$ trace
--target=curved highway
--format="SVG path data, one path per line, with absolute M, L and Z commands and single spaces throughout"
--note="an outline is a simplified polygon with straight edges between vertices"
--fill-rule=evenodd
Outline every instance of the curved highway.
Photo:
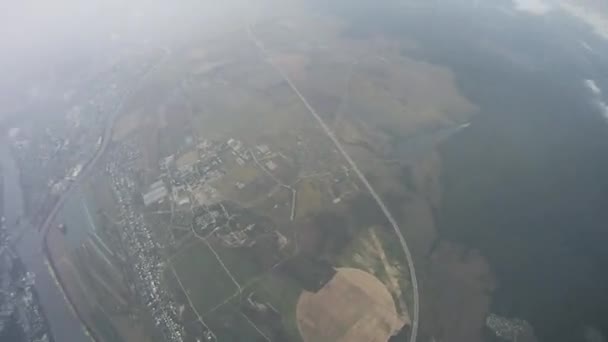
M 418 324 L 419 318 L 419 298 L 418 283 L 412 256 L 409 248 L 396 221 L 380 197 L 364 175 L 360 170 L 357 165 L 344 148 L 333 132 L 309 103 L 285 72 L 273 62 L 270 55 L 249 26 L 247 26 L 247 32 L 249 37 L 258 49 L 271 65 L 283 78 L 305 106 L 310 114 L 311 114 L 331 140 L 351 167 L 355 172 L 360 180 L 373 197 L 390 223 L 394 231 L 398 238 L 406 257 L 410 273 L 413 292 L 413 299 L 414 305 L 410 338 L 410 342 L 415 342 L 417 337 Z

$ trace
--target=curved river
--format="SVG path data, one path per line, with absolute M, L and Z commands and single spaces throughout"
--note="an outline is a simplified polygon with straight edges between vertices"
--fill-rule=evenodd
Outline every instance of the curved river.
M 20 174 L 18 166 L 11 153 L 7 142 L 0 139 L 0 166 L 2 170 L 3 184 L 4 213 L 9 231 L 15 236 L 19 235 L 20 231 L 26 231 L 16 245 L 17 251 L 28 271 L 35 273 L 36 277 L 35 287 L 42 307 L 46 315 L 52 334 L 57 342 L 90 342 L 91 340 L 85 333 L 79 320 L 71 310 L 60 289 L 53 278 L 47 265 L 45 257 L 42 251 L 43 234 L 22 219 L 17 223 L 24 213 L 24 202 L 22 190 L 20 186 Z

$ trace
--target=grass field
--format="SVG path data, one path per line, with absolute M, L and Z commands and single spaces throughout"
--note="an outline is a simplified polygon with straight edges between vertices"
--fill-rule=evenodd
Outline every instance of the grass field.
M 270 190 L 271 196 L 261 196 L 253 202 L 251 202 L 251 209 L 260 215 L 268 216 L 278 224 L 288 222 L 290 221 L 291 207 L 292 192 L 286 188 L 276 185 Z
M 113 325 L 109 318 L 104 312 L 99 309 L 97 309 L 91 314 L 91 318 L 97 330 L 105 341 L 120 342 L 126 342 L 121 335 Z
M 225 265 L 230 271 L 239 284 L 244 285 L 249 281 L 261 274 L 264 270 L 251 259 L 251 256 L 246 249 L 232 248 L 228 248 L 216 243 L 212 245 L 213 248 L 220 257 Z
M 260 303 L 269 304 L 281 314 L 283 327 L 289 337 L 289 341 L 301 341 L 297 328 L 295 313 L 296 303 L 301 291 L 298 285 L 287 279 L 262 269 L 247 255 L 246 250 L 231 249 L 212 242 L 208 245 L 202 241 L 198 241 L 189 245 L 172 259 L 171 263 L 193 304 L 214 333 L 220 341 L 266 341 L 266 337 L 272 334 L 271 328 L 267 324 L 278 322 L 257 322 L 257 327 L 264 335 L 258 332 L 252 321 L 245 316 L 241 305 L 245 297 L 253 292 Z M 239 295 L 239 291 L 236 285 L 218 261 L 209 246 L 217 253 L 224 265 L 241 287 L 243 296 Z M 173 279 L 172 271 L 167 269 L 167 279 Z M 180 286 L 176 283 L 172 286 Z
M 297 325 L 296 314 L 296 307 L 299 296 L 302 291 L 300 287 L 288 278 L 283 277 L 272 274 L 268 274 L 257 283 L 253 290 L 261 302 L 266 302 L 270 304 L 281 314 L 283 326 L 290 340 L 296 342 L 302 341 Z
M 341 252 L 336 261 L 337 265 L 343 267 L 350 267 L 363 270 L 372 274 L 380 280 L 388 289 L 396 305 L 397 312 L 405 320 L 409 320 L 409 315 L 408 308 L 411 307 L 411 297 L 409 280 L 409 272 L 405 266 L 403 253 L 399 244 L 389 233 L 381 227 L 372 227 L 362 232 Z
M 265 339 L 254 327 L 247 319 L 240 310 L 238 306 L 238 298 L 236 298 L 225 305 L 224 305 L 213 313 L 214 314 L 205 319 L 210 328 L 214 333 L 219 341 L 250 341 L 254 342 L 259 341 L 266 341 Z
M 244 203 L 252 201 L 265 194 L 265 192 L 259 190 L 255 184 L 250 184 L 261 176 L 261 171 L 251 163 L 244 166 L 239 166 L 235 164 L 235 165 L 228 168 L 227 173 L 220 179 L 211 183 L 219 192 L 223 198 L 239 203 Z M 247 185 L 251 185 L 239 190 L 236 186 L 237 181 Z
M 211 250 L 202 242 L 196 242 L 180 252 L 171 262 L 184 287 L 196 308 L 201 314 L 210 310 L 222 302 L 237 290 L 236 286 L 218 262 Z
M 323 195 L 322 190 L 319 183 L 307 179 L 300 182 L 297 187 L 296 217 L 301 218 L 314 213 L 321 211 L 323 208 Z

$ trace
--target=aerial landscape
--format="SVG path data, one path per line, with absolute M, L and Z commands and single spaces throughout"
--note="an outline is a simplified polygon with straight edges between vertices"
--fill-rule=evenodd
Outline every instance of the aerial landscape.
M 390 1 L 380 4 L 367 0 L 288 0 L 165 3 L 158 1 L 80 3 L 66 0 L 54 5 L 15 5 L 0 38 L 8 53 L 0 58 L 6 78 L 0 82 L 0 216 L 0 341 L 149 342 L 255 341 L 344 342 L 608 341 L 608 254 L 604 247 L 608 234 L 608 101 L 608 6 L 594 0 Z

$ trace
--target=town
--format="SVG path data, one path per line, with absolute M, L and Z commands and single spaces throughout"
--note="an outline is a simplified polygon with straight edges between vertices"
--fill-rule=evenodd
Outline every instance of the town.
M 132 202 L 133 198 L 134 183 L 125 174 L 118 170 L 116 165 L 109 165 L 108 169 L 114 185 L 113 189 L 121 209 L 121 219 L 123 223 L 122 237 L 127 247 L 130 266 L 134 272 L 135 284 L 136 291 L 140 298 L 150 310 L 154 317 L 156 326 L 162 331 L 166 341 L 176 342 L 183 341 L 181 327 L 175 322 L 177 307 L 160 285 L 160 277 L 161 273 L 160 266 L 161 260 L 156 250 L 157 246 L 153 240 L 141 214 L 134 211 Z
M 203 140 L 190 150 L 163 158 L 159 166 L 160 176 L 142 191 L 136 180 L 136 165 L 142 155 L 133 144 L 125 143 L 116 146 L 106 167 L 119 210 L 119 228 L 122 249 L 126 252 L 124 265 L 133 271 L 133 286 L 141 304 L 145 305 L 154 319 L 155 324 L 167 341 L 182 341 L 186 335 L 180 313 L 180 306 L 163 282 L 163 273 L 168 266 L 163 258 L 167 247 L 179 248 L 180 242 L 169 238 L 169 246 L 165 245 L 152 230 L 144 217 L 144 213 L 164 208 L 166 204 L 173 211 L 172 220 L 173 224 L 189 227 L 194 235 L 203 240 L 214 238 L 227 248 L 252 247 L 260 236 L 264 235 L 273 237 L 275 249 L 282 250 L 288 243 L 288 238 L 281 233 L 272 222 L 232 202 L 225 201 L 211 184 L 222 179 L 228 171 L 225 163 L 236 163 L 239 167 L 249 163 L 270 172 L 276 171 L 279 163 L 271 159 L 279 156 L 271 152 L 267 145 L 255 146 L 255 153 L 234 138 L 223 142 Z M 216 341 L 216 336 L 199 315 L 197 327 L 188 329 L 189 333 L 195 332 L 200 341 Z M 244 190 L 249 184 L 238 180 L 233 185 L 236 190 Z M 295 203 L 289 205 L 292 219 Z M 264 303 L 255 303 L 254 307 L 265 307 Z M 247 303 L 254 303 L 251 292 Z M 259 164 L 259 160 L 265 161 L 263 166 Z M 100 254 L 105 253 L 97 248 Z
M 34 289 L 35 277 L 33 273 L 26 271 L 13 246 L 13 242 L 5 224 L 5 220 L 3 216 L 0 223 L 0 337 L 12 338 L 16 336 L 23 336 L 27 342 L 53 342 L 52 337 L 49 332 L 49 327 Z
M 407 267 L 402 265 L 402 252 L 362 175 L 398 174 L 375 161 L 390 157 L 370 155 L 379 149 L 367 143 L 369 128 L 362 122 L 336 117 L 336 137 L 319 124 L 310 104 L 266 54 L 257 36 L 274 41 L 272 26 L 293 29 L 281 21 L 262 24 L 256 34 L 248 27 L 173 53 L 161 51 L 129 65 L 130 80 L 107 77 L 96 86 L 95 99 L 71 108 L 46 134 L 22 125 L 10 130 L 10 144 L 24 170 L 24 184 L 38 190 L 27 191 L 28 213 L 37 212 L 32 224 L 43 227 L 45 252 L 52 273 L 88 335 L 97 341 L 214 341 L 237 340 L 266 341 L 318 340 L 324 332 L 303 325 L 323 318 L 329 307 L 364 312 L 363 303 L 389 307 L 370 311 L 371 333 L 388 337 L 409 323 Z M 355 294 L 357 276 L 381 290 L 378 295 L 367 293 L 354 304 L 340 300 Z M 355 333 L 358 317 L 345 315 L 339 323 L 345 327 L 329 340 Z M 372 162 L 359 170 L 337 139 L 344 140 L 359 158 Z M 155 72 L 147 72 L 164 59 L 169 61 Z M 325 291 L 328 284 L 341 289 L 340 294 Z M 204 54 L 203 46 L 217 46 L 213 53 Z M 38 169 L 56 170 L 37 177 Z M 385 144 L 383 132 L 372 136 Z M 395 189 L 388 181 L 383 193 Z

